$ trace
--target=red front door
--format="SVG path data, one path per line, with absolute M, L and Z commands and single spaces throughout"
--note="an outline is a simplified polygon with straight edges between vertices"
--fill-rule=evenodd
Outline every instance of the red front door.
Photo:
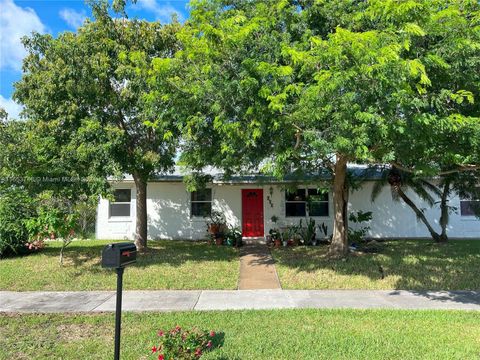
M 242 189 L 242 235 L 245 237 L 264 237 L 264 223 L 263 200 L 263 189 Z

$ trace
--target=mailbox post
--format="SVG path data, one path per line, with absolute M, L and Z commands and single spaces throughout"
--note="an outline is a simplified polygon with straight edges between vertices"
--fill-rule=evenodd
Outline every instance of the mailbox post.
M 121 321 L 123 275 L 125 266 L 127 266 L 136 262 L 136 248 L 134 244 L 130 243 L 114 243 L 106 246 L 102 252 L 102 267 L 109 268 L 115 268 L 117 275 L 116 311 L 115 326 L 115 339 L 114 360 L 120 360 L 120 343 Z

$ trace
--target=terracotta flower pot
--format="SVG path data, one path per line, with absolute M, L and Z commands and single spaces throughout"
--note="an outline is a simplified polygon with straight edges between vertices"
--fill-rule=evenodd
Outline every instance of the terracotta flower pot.
M 220 232 L 220 225 L 216 224 L 210 224 L 208 228 L 208 232 L 211 234 L 216 234 Z
M 221 237 L 219 237 L 215 239 L 216 245 L 219 246 L 223 245 L 223 243 L 224 239 Z
M 274 243 L 275 248 L 277 248 L 281 247 L 281 241 L 280 239 L 276 239 L 275 238 Z

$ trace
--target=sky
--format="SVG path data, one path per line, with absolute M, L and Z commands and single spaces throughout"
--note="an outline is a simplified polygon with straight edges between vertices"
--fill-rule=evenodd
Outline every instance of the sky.
M 0 106 L 7 110 L 10 118 L 17 118 L 22 107 L 11 99 L 14 88 L 13 84 L 22 77 L 22 60 L 26 54 L 20 39 L 24 36 L 33 32 L 48 33 L 54 36 L 66 31 L 75 31 L 87 17 L 91 17 L 91 11 L 83 0 L 0 0 Z M 158 20 L 164 23 L 170 21 L 172 13 L 176 13 L 181 22 L 188 17 L 188 0 L 137 0 L 136 4 L 128 4 L 127 13 L 130 18 L 145 19 L 151 21 Z

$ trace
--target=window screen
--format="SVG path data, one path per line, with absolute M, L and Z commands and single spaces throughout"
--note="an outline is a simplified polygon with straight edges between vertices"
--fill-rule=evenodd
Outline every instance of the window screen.
M 212 203 L 212 193 L 211 189 L 202 189 L 204 190 L 195 191 L 191 193 L 191 217 L 206 217 L 211 215 Z
M 131 200 L 131 189 L 116 189 L 114 192 L 114 201 L 110 203 L 110 207 L 109 211 L 110 217 L 130 217 L 130 208 L 131 208 L 130 204 Z

